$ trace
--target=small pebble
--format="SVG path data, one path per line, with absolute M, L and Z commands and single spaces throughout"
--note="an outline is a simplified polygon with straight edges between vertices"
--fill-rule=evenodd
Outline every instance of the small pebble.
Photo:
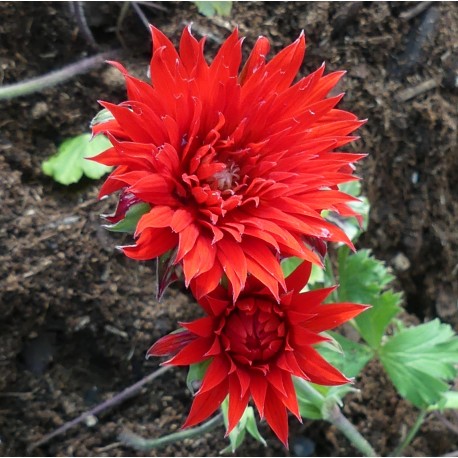
M 34 105 L 31 111 L 31 114 L 33 119 L 37 119 L 41 118 L 48 113 L 49 109 L 47 104 L 46 103 L 42 101 L 43 102 L 39 102 Z
M 308 438 L 304 437 L 296 437 L 291 440 L 292 449 L 294 456 L 301 457 L 310 457 L 314 455 L 316 447 L 316 445 L 314 441 Z

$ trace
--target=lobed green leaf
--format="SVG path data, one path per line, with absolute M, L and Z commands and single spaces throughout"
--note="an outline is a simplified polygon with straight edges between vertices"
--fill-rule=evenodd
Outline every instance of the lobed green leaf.
M 86 159 L 97 155 L 108 148 L 112 145 L 106 137 L 99 135 L 91 139 L 91 135 L 86 133 L 64 141 L 58 148 L 58 152 L 54 155 L 42 163 L 42 171 L 47 175 L 52 177 L 60 184 L 67 185 L 78 182 L 82 178 L 83 174 L 92 179 L 98 179 L 111 170 L 112 168 Z

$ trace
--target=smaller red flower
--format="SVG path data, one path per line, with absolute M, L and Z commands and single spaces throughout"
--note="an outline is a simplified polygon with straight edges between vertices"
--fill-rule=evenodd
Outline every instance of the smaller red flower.
M 250 399 L 281 441 L 287 446 L 288 429 L 287 414 L 288 409 L 301 421 L 296 395 L 292 379 L 293 375 L 321 385 L 338 385 L 350 382 L 345 376 L 321 357 L 312 345 L 328 340 L 319 333 L 342 324 L 365 310 L 368 306 L 349 303 L 321 304 L 335 288 L 329 288 L 300 293 L 310 276 L 311 264 L 304 261 L 286 280 L 287 292 L 280 296 L 280 305 L 268 289 L 252 275 L 248 277 L 246 286 L 234 304 L 231 291 L 220 286 L 210 294 L 199 299 L 208 316 L 189 323 L 180 323 L 185 329 L 162 338 L 149 349 L 147 356 L 173 356 L 165 365 L 189 365 L 212 359 L 195 397 L 184 427 L 192 426 L 206 419 L 219 407 L 224 399 L 229 395 L 228 421 L 228 433 L 237 425 Z

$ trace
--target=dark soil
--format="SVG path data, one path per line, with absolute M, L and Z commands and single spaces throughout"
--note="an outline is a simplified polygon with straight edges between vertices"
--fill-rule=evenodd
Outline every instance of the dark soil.
M 175 328 L 177 320 L 190 320 L 199 311 L 183 290 L 171 289 L 161 304 L 154 300 L 155 285 L 153 265 L 130 261 L 115 250 L 123 238 L 103 231 L 98 214 L 112 210 L 113 200 L 98 202 L 96 198 L 100 182 L 86 181 L 64 188 L 43 175 L 40 166 L 62 140 L 88 130 L 88 122 L 98 110 L 97 99 L 119 102 L 125 97 L 122 79 L 110 68 L 102 67 L 58 87 L 1 104 L 0 117 L 0 308 L 0 454 L 12 456 L 27 454 L 26 447 L 80 413 L 115 394 L 154 370 L 160 361 L 145 361 L 144 355 L 150 344 Z M 235 24 L 246 37 L 246 51 L 260 34 L 269 36 L 276 51 L 296 38 L 304 28 L 309 46 L 303 72 L 311 71 L 326 60 L 329 70 L 348 69 L 340 88 L 348 92 L 342 106 L 370 120 L 360 131 L 361 139 L 351 148 L 369 153 L 360 170 L 372 207 L 370 226 L 361 243 L 390 264 L 398 276 L 397 287 L 405 291 L 407 310 L 421 321 L 438 316 L 458 328 L 458 248 L 457 47 L 458 9 L 456 3 L 434 3 L 412 19 L 404 16 L 416 3 L 235 3 L 231 19 L 208 19 L 198 14 L 193 3 L 156 3 L 167 11 L 143 7 L 148 19 L 177 41 L 184 24 L 193 20 L 195 34 L 212 33 L 208 43 L 209 57 Z M 78 29 L 66 3 L 1 3 L 0 8 L 0 85 L 39 75 L 95 53 Z M 136 453 L 118 443 L 117 436 L 124 426 L 146 437 L 162 436 L 180 427 L 192 400 L 185 384 L 185 370 L 175 369 L 153 382 L 136 397 L 100 417 L 93 427 L 83 424 L 33 451 L 41 455 L 125 456 Z M 347 397 L 344 411 L 382 455 L 388 455 L 413 423 L 418 413 L 398 396 L 376 362 L 372 362 L 357 383 L 362 393 Z M 291 421 L 291 454 L 298 453 L 304 436 L 316 442 L 316 455 L 343 456 L 358 454 L 340 433 L 324 422 Z M 130 8 L 120 29 L 125 48 L 120 60 L 138 76 L 145 76 L 150 43 L 147 30 Z M 405 454 L 416 456 L 436 456 L 458 449 L 458 437 L 435 417 L 430 417 Z M 115 30 L 122 3 L 84 3 L 89 24 L 102 50 L 120 46 Z M 160 455 L 216 455 L 227 445 L 221 428 L 215 432 L 150 453 Z M 260 427 L 270 446 L 265 449 L 249 437 L 238 451 L 239 455 L 288 455 L 264 424 Z M 402 92 L 432 78 L 437 86 L 402 102 Z

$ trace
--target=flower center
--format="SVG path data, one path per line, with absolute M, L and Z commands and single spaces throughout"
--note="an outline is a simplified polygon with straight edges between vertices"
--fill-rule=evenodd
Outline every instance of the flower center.
M 263 299 L 253 298 L 239 300 L 234 309 L 227 318 L 221 334 L 223 344 L 229 352 L 234 360 L 242 364 L 251 366 L 256 365 L 261 365 L 270 361 L 284 346 L 286 331 L 284 319 L 282 312 L 278 310 L 276 304 Z
M 210 185 L 216 185 L 217 188 L 222 191 L 230 189 L 235 185 L 240 178 L 239 171 L 240 173 L 240 168 L 234 163 L 230 163 L 225 169 L 214 174 L 208 181 Z

